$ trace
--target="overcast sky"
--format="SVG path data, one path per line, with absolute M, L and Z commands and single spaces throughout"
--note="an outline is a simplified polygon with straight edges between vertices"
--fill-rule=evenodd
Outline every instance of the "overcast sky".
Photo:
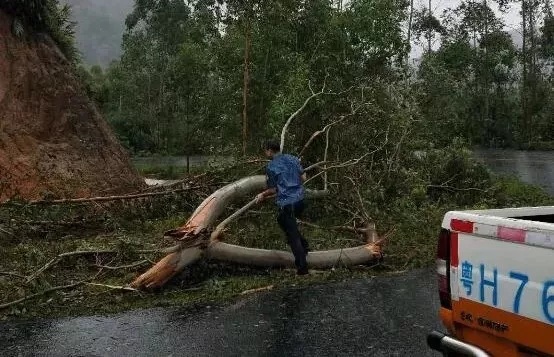
M 520 28 L 521 18 L 519 12 L 521 7 L 517 4 L 510 4 L 510 10 L 506 13 L 501 13 L 498 9 L 496 3 L 489 1 L 489 4 L 497 14 L 497 16 L 501 16 L 504 20 L 506 26 L 505 30 L 509 32 L 514 31 Z M 459 0 L 432 0 L 432 6 L 433 14 L 439 19 L 445 9 L 457 7 L 461 1 Z M 419 57 L 422 51 L 416 43 L 412 43 L 412 48 L 411 57 Z M 427 8 L 429 1 L 427 0 L 415 0 L 414 4 L 417 9 L 424 7 Z M 436 43 L 434 47 L 438 47 L 438 43 Z
M 519 12 L 521 7 L 517 4 L 510 4 L 510 8 L 507 14 L 502 14 L 498 9 L 494 1 L 488 1 L 489 5 L 496 11 L 497 15 L 502 15 L 508 25 L 515 26 L 519 26 L 519 22 L 521 21 Z M 442 11 L 448 8 L 454 8 L 458 6 L 461 1 L 457 0 L 432 0 L 432 7 L 436 16 L 442 13 Z M 420 7 L 425 6 L 426 8 L 428 4 L 428 0 L 415 0 L 415 5 L 416 3 Z

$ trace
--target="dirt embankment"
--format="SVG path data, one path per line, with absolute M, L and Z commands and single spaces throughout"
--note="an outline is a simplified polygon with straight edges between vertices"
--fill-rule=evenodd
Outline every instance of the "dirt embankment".
M 15 197 L 26 199 L 81 197 L 130 192 L 140 189 L 145 184 L 130 164 L 129 158 L 75 76 L 70 64 L 47 36 L 33 35 L 34 39 L 21 39 L 14 36 L 11 30 L 12 19 L 0 10 L 0 202 Z

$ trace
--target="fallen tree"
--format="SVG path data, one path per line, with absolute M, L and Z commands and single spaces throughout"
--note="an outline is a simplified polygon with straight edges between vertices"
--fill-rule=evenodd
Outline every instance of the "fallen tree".
M 147 271 L 139 276 L 131 283 L 132 287 L 140 289 L 161 287 L 184 268 L 198 261 L 204 256 L 210 259 L 247 265 L 265 267 L 294 267 L 294 258 L 291 252 L 250 248 L 223 243 L 220 239 L 227 225 L 256 204 L 253 200 L 225 219 L 214 229 L 212 228 L 215 222 L 229 205 L 239 200 L 254 195 L 266 187 L 266 178 L 261 174 L 240 179 L 217 190 L 204 200 L 183 227 L 166 232 L 165 236 L 177 239 L 180 243 L 167 249 L 167 255 Z M 373 262 L 382 258 L 381 248 L 382 240 L 377 241 L 377 235 L 365 232 L 366 244 L 357 247 L 324 251 L 310 252 L 307 257 L 308 268 L 328 268 L 338 266 L 350 266 Z M 313 134 L 301 150 L 302 154 L 314 139 L 322 133 L 326 134 L 326 142 L 323 161 L 310 166 L 305 171 L 323 167 L 322 171 L 310 179 L 323 175 L 323 190 L 307 190 L 307 199 L 312 199 L 328 194 L 327 169 L 355 165 L 368 155 L 368 153 L 359 158 L 335 165 L 328 165 L 329 132 L 331 127 L 354 115 L 366 104 L 362 101 L 361 105 L 355 106 L 352 102 L 350 106 L 351 111 Z M 293 121 L 311 100 L 321 95 L 337 95 L 348 91 L 337 93 L 325 91 L 327 75 L 320 91 L 314 92 L 310 87 L 311 95 L 304 102 L 301 107 L 288 117 L 282 129 L 280 137 L 280 147 L 283 152 L 287 130 Z M 375 227 L 365 213 L 365 227 Z
M 224 229 L 220 224 L 213 232 L 211 228 L 224 211 L 231 203 L 260 191 L 265 187 L 265 176 L 257 175 L 244 178 L 220 188 L 204 200 L 192 215 L 185 225 L 177 229 L 166 232 L 165 235 L 177 239 L 179 243 L 165 250 L 169 254 L 132 282 L 131 286 L 135 288 L 149 289 L 163 286 L 170 279 L 186 267 L 196 262 L 204 256 L 210 259 L 255 266 L 268 267 L 294 267 L 294 257 L 290 252 L 249 248 L 224 243 L 220 241 L 221 234 Z M 381 241 L 371 241 L 358 247 L 314 252 L 309 253 L 307 259 L 310 268 L 328 268 L 338 266 L 349 266 L 373 262 L 381 257 Z M 307 190 L 307 199 L 312 199 L 325 194 L 327 192 Z M 244 207 L 248 208 L 253 205 L 252 200 Z

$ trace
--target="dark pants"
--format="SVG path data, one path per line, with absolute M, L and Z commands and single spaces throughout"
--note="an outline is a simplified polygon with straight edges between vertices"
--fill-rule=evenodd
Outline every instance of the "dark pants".
M 279 213 L 277 219 L 278 222 L 285 234 L 289 245 L 295 258 L 295 264 L 299 274 L 304 274 L 308 272 L 306 258 L 309 248 L 307 242 L 299 231 L 296 219 L 301 217 L 304 209 L 304 203 L 302 199 L 301 201 L 291 204 L 279 208 Z

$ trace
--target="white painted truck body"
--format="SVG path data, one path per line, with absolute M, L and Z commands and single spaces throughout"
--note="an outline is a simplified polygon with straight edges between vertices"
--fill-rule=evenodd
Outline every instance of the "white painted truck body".
M 449 288 L 450 301 L 444 304 L 441 299 L 441 319 L 458 343 L 471 340 L 470 346 L 481 348 L 489 356 L 554 356 L 554 222 L 554 206 L 534 207 L 447 212 L 442 220 L 442 232 L 448 231 L 448 259 L 437 259 L 439 279 Z

